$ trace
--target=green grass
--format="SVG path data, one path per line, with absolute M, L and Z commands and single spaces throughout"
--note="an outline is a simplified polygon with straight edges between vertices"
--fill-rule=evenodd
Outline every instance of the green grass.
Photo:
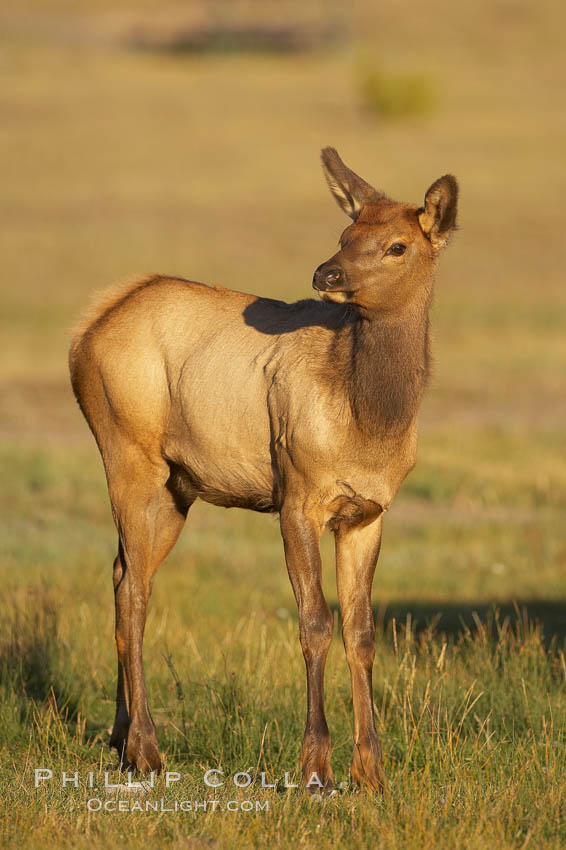
M 9 835 L 16 845 L 103 846 L 143 835 L 150 847 L 197 838 L 219 847 L 294 845 L 303 838 L 311 846 L 434 846 L 480 847 L 488 833 L 493 846 L 557 846 L 564 842 L 565 657 L 544 647 L 539 631 L 519 620 L 496 625 L 492 634 L 463 632 L 456 641 L 425 633 L 419 636 L 394 624 L 378 634 L 375 697 L 387 771 L 393 790 L 384 801 L 346 789 L 339 798 L 311 804 L 300 791 L 283 791 L 281 784 L 286 770 L 294 782 L 302 724 L 303 670 L 294 624 L 248 614 L 227 631 L 208 633 L 200 622 L 197 635 L 185 627 L 183 638 L 163 635 L 149 641 L 148 674 L 159 737 L 167 755 L 167 770 L 183 773 L 183 781 L 167 790 L 162 776 L 146 798 L 171 803 L 176 800 L 218 800 L 218 810 L 198 813 L 90 813 L 86 809 L 87 799 L 107 799 L 101 787 L 107 769 L 113 781 L 120 781 L 104 741 L 112 710 L 110 695 L 113 662 L 110 641 L 100 641 L 92 603 L 73 601 L 81 621 L 80 633 L 71 641 L 57 630 L 48 593 L 18 600 L 10 615 L 11 637 L 1 646 L 2 694 L 1 734 L 11 746 L 2 748 L 3 797 L 10 810 Z M 328 714 L 335 742 L 334 763 L 336 778 L 346 781 L 351 747 L 351 702 L 344 662 L 337 637 L 330 655 L 327 679 Z M 212 767 L 224 770 L 227 786 L 213 791 L 204 786 L 203 771 Z M 222 810 L 232 800 L 269 805 L 259 811 L 230 813 Z M 33 768 L 50 766 L 54 780 L 35 790 Z M 239 771 L 249 771 L 255 781 L 245 790 L 236 789 L 229 779 Z M 61 789 L 62 770 L 81 775 L 80 789 Z M 280 782 L 279 790 L 261 790 L 261 771 L 269 783 Z M 85 788 L 89 771 L 94 771 L 98 791 Z M 158 645 L 169 654 L 169 666 L 157 654 Z M 72 602 L 59 590 L 59 603 Z
M 563 588 L 564 545 L 551 537 L 561 511 L 547 505 L 531 514 L 525 507 L 518 517 L 485 508 L 481 498 L 461 505 L 426 448 L 417 480 L 387 518 L 385 544 L 376 579 L 377 653 L 374 694 L 391 793 L 383 802 L 346 789 L 338 799 L 311 805 L 299 791 L 262 790 L 260 773 L 281 784 L 286 770 L 295 781 L 305 704 L 303 663 L 298 642 L 296 613 L 285 571 L 277 524 L 266 517 L 196 505 L 178 546 L 158 576 L 148 619 L 145 650 L 150 699 L 168 770 L 183 773 L 182 782 L 166 790 L 163 777 L 146 799 L 185 800 L 251 801 L 270 808 L 249 811 L 87 813 L 86 800 L 107 797 L 84 787 L 90 770 L 101 784 L 106 769 L 116 781 L 116 760 L 106 746 L 112 718 L 115 668 L 111 568 L 115 544 L 103 476 L 95 451 L 11 447 L 1 458 L 8 490 L 2 504 L 4 583 L 0 648 L 2 785 L 12 841 L 104 846 L 138 835 L 160 847 L 164 841 L 214 840 L 214 846 L 294 844 L 301 835 L 314 846 L 420 845 L 479 847 L 488 828 L 496 846 L 559 846 L 564 837 L 566 683 L 564 606 L 556 600 Z M 337 617 L 326 681 L 328 717 L 333 736 L 335 776 L 347 782 L 352 742 L 351 698 Z M 206 789 L 203 772 L 213 766 L 231 775 L 249 770 L 255 779 L 250 789 Z M 326 591 L 331 606 L 338 611 L 329 539 L 324 542 Z M 55 779 L 39 789 L 33 788 L 34 767 L 50 767 Z M 81 775 L 79 790 L 59 787 L 62 770 Z M 504 481 L 497 503 L 501 511 L 507 497 Z
M 132 27 L 179 27 L 205 10 L 130 0 L 86 6 L 63 0 L 46 13 L 44 1 L 29 0 L 30 14 L 2 11 L 0 159 L 3 163 L 0 306 L 0 624 L 0 844 L 21 847 L 223 847 L 554 848 L 565 846 L 566 610 L 566 467 L 564 439 L 566 357 L 563 216 L 566 75 L 560 38 L 566 18 L 559 2 L 454 6 L 443 0 L 410 9 L 391 3 L 329 8 L 341 37 L 335 46 L 303 55 L 168 56 L 124 48 Z M 71 395 L 65 367 L 69 330 L 92 291 L 135 271 L 171 273 L 290 300 L 309 296 L 312 270 L 332 253 L 346 220 L 334 205 L 319 170 L 318 149 L 332 143 L 356 171 L 395 198 L 420 203 L 431 181 L 451 170 L 461 183 L 461 229 L 440 263 L 433 314 L 436 369 L 422 409 L 418 463 L 389 513 L 372 597 L 378 626 L 374 697 L 391 791 L 383 801 L 347 789 L 337 798 L 311 805 L 301 791 L 262 791 L 255 779 L 264 770 L 270 780 L 295 777 L 306 703 L 295 602 L 288 581 L 276 519 L 195 504 L 178 544 L 156 579 L 146 630 L 145 653 L 150 702 L 169 769 L 185 774 L 182 784 L 166 790 L 163 777 L 148 798 L 250 800 L 270 809 L 239 811 L 88 813 L 89 789 L 60 789 L 60 771 L 116 775 L 116 759 L 106 746 L 114 711 L 115 661 L 111 567 L 116 545 L 100 458 Z M 353 740 L 349 676 L 340 640 L 332 538 L 323 537 L 325 592 L 337 619 L 325 683 L 336 778 L 346 781 Z M 435 112 L 398 121 L 365 110 L 358 72 L 363 62 L 399 81 L 408 67 L 434 83 Z M 208 766 L 254 774 L 251 789 L 206 790 L 202 777 Z M 289 20 L 321 21 L 314 3 L 286 3 Z M 34 767 L 51 767 L 56 780 L 35 790 Z M 230 21 L 259 11 L 233 3 Z M 265 3 L 260 20 L 272 24 L 274 12 Z

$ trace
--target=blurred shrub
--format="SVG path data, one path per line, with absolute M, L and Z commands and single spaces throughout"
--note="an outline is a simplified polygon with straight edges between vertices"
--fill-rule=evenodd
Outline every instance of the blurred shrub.
M 132 47 L 143 50 L 181 54 L 279 54 L 305 53 L 338 43 L 341 39 L 340 29 L 327 23 L 306 26 L 299 23 L 284 24 L 238 23 L 234 24 L 226 23 L 208 23 L 198 26 L 194 25 L 162 28 L 138 26 L 127 36 L 127 43 Z
M 435 110 L 436 104 L 435 94 L 431 81 L 420 73 L 395 73 L 375 68 L 366 67 L 361 71 L 359 86 L 363 104 L 365 109 L 374 114 L 387 118 L 401 118 L 422 117 L 430 114 Z

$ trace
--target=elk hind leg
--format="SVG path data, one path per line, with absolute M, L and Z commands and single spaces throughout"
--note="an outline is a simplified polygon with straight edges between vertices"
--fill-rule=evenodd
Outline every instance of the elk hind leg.
M 172 549 L 182 529 L 190 503 L 186 498 L 182 503 L 169 485 L 170 473 L 168 465 L 161 459 L 153 463 L 129 446 L 127 451 L 120 452 L 120 462 L 107 469 L 112 508 L 119 536 L 119 547 L 113 574 L 116 621 L 116 641 L 118 657 L 118 682 L 115 720 L 110 742 L 119 752 L 121 760 L 143 772 L 161 769 L 161 760 L 154 725 L 148 706 L 142 654 L 142 646 L 148 603 L 154 576 L 159 566 Z

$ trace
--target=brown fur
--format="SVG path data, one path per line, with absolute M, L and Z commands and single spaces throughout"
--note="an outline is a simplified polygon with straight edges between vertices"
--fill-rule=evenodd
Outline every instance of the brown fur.
M 132 292 L 157 280 L 156 276 L 141 274 L 128 277 L 122 281 L 93 294 L 90 305 L 84 311 L 79 320 L 75 325 L 71 333 L 72 340 L 69 353 L 69 361 L 72 366 L 76 359 L 76 353 L 77 347 L 83 344 L 85 335 L 96 327 L 104 317 L 112 312 L 117 306 L 128 298 Z
M 428 323 L 428 303 L 416 310 L 413 324 L 393 321 L 381 323 L 380 332 L 376 334 L 371 322 L 357 315 L 334 340 L 331 362 L 341 364 L 345 372 L 333 376 L 334 387 L 337 382 L 342 383 L 348 396 L 355 424 L 364 433 L 382 434 L 401 431 L 408 427 L 416 415 L 429 374 L 430 362 Z
M 322 162 L 332 193 L 354 221 L 342 234 L 340 251 L 316 270 L 313 283 L 323 298 L 289 304 L 188 281 L 157 276 L 138 278 L 100 297 L 79 324 L 71 344 L 70 367 L 73 389 L 102 454 L 119 542 L 114 571 L 118 673 L 116 716 L 111 741 L 126 761 L 141 770 L 159 769 L 161 758 L 147 700 L 142 655 L 143 630 L 154 575 L 175 542 L 196 497 L 217 505 L 279 512 L 287 566 L 299 610 L 299 633 L 307 667 L 308 709 L 301 759 L 305 783 L 315 772 L 327 791 L 332 788 L 330 737 L 324 713 L 323 675 L 333 620 L 322 591 L 319 539 L 325 525 L 335 533 L 338 592 L 343 622 L 343 637 L 352 680 L 355 744 L 351 770 L 354 780 L 374 790 L 383 790 L 384 781 L 372 702 L 374 627 L 371 611 L 371 586 L 380 546 L 382 517 L 415 461 L 418 409 L 429 371 L 428 315 L 438 248 L 445 244 L 455 224 L 457 187 L 453 177 L 440 178 L 427 192 L 424 208 L 392 202 L 348 169 L 332 149 L 325 149 Z

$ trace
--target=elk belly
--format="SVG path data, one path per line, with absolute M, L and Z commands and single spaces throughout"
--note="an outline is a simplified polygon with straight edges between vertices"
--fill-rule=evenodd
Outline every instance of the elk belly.
M 257 374 L 251 373 L 246 386 L 234 378 L 223 380 L 223 388 L 218 388 L 218 378 L 212 386 L 206 380 L 186 381 L 182 387 L 180 414 L 170 429 L 166 452 L 168 458 L 180 468 L 179 479 L 183 481 L 183 487 L 193 495 L 213 504 L 226 507 L 239 507 L 262 511 L 273 511 L 273 478 L 270 447 L 270 429 L 266 407 L 253 402 L 262 396 Z M 249 400 L 244 408 L 241 403 L 244 393 Z

